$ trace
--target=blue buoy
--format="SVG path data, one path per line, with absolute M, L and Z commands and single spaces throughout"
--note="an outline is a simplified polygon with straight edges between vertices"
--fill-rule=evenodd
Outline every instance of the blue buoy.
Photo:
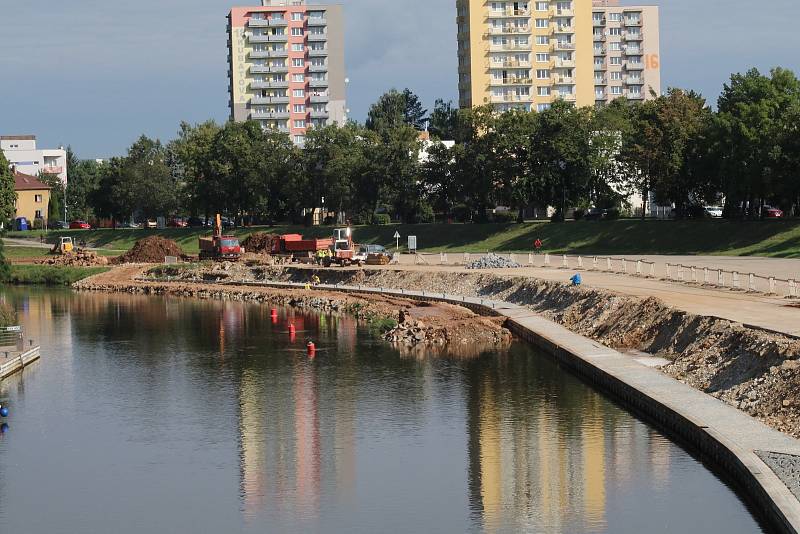
M 9 411 L 8 408 L 4 407 L 3 407 L 1 408 L 0 409 L 0 416 L 5 417 L 6 417 L 9 415 Z
M 0 434 L 5 433 L 9 428 L 8 424 L 7 423 L 3 423 L 1 424 L 0 425 Z

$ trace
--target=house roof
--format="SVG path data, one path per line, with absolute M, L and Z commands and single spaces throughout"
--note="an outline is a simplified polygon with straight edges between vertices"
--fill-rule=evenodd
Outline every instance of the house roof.
M 50 190 L 50 187 L 43 183 L 36 177 L 17 172 L 14 174 L 15 182 L 15 191 L 36 190 Z

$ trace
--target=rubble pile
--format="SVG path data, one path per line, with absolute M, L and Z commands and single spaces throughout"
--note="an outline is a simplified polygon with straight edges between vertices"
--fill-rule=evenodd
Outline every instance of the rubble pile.
M 398 325 L 384 334 L 384 339 L 389 342 L 413 346 L 421 344 L 432 345 L 446 345 L 449 341 L 446 330 L 426 325 L 420 320 L 416 320 L 410 317 L 404 310 L 400 310 L 399 314 Z
M 523 267 L 518 263 L 492 253 L 482 257 L 467 264 L 466 269 L 474 270 L 491 269 L 518 268 Z
M 260 232 L 258 233 L 254 233 L 248 236 L 241 244 L 247 253 L 268 254 L 272 251 L 274 242 L 279 239 L 278 235 Z
M 82 267 L 105 266 L 109 264 L 108 258 L 99 255 L 95 252 L 81 249 L 76 249 L 74 251 L 37 261 L 36 263 L 42 265 L 63 266 Z
M 132 248 L 125 254 L 117 258 L 114 263 L 163 263 L 166 256 L 172 256 L 181 258 L 185 256 L 183 251 L 179 245 L 174 241 L 158 236 L 150 236 L 136 242 Z

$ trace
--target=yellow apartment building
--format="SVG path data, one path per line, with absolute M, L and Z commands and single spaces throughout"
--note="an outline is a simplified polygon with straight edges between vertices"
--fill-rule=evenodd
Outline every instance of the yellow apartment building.
M 567 0 L 527 1 L 457 0 L 459 101 L 462 108 L 491 104 L 499 111 L 518 109 L 542 111 L 559 99 L 581 106 L 601 105 L 620 96 L 640 101 L 660 92 L 658 8 L 654 6 L 620 6 L 619 0 Z
M 14 173 L 15 182 L 15 189 L 17 196 L 15 207 L 15 218 L 20 217 L 26 217 L 31 223 L 36 219 L 46 219 L 48 214 L 48 210 L 50 199 L 50 192 L 51 188 L 39 181 L 36 177 L 16 172 Z

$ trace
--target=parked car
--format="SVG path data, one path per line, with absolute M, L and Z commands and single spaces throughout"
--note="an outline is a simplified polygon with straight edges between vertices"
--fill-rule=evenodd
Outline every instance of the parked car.
M 704 208 L 705 216 L 713 218 L 722 218 L 723 214 L 723 208 L 716 206 L 707 206 Z
M 173 218 L 175 219 L 171 219 L 168 223 L 167 226 L 173 228 L 184 228 L 188 226 L 188 222 L 185 219 L 181 218 Z
M 157 221 L 152 219 L 148 219 L 143 223 L 144 227 L 150 229 L 154 229 L 158 227 L 158 225 Z
M 187 225 L 192 228 L 202 228 L 206 226 L 206 222 L 201 218 L 197 217 L 190 217 L 187 221 Z
M 118 228 L 129 229 L 137 229 L 141 227 L 142 226 L 132 221 L 127 221 L 129 222 L 124 222 L 117 225 Z
M 780 219 L 784 217 L 784 212 L 777 208 L 765 207 L 763 213 L 764 218 L 769 219 Z
M 606 220 L 608 217 L 608 210 L 599 208 L 590 208 L 584 216 L 584 219 L 589 221 L 594 220 Z
M 78 220 L 76 220 L 69 223 L 69 229 L 87 230 L 91 229 L 91 225 L 88 223 L 84 221 Z
M 68 229 L 70 224 L 65 221 L 49 221 L 48 224 L 48 228 L 52 230 L 57 230 Z

